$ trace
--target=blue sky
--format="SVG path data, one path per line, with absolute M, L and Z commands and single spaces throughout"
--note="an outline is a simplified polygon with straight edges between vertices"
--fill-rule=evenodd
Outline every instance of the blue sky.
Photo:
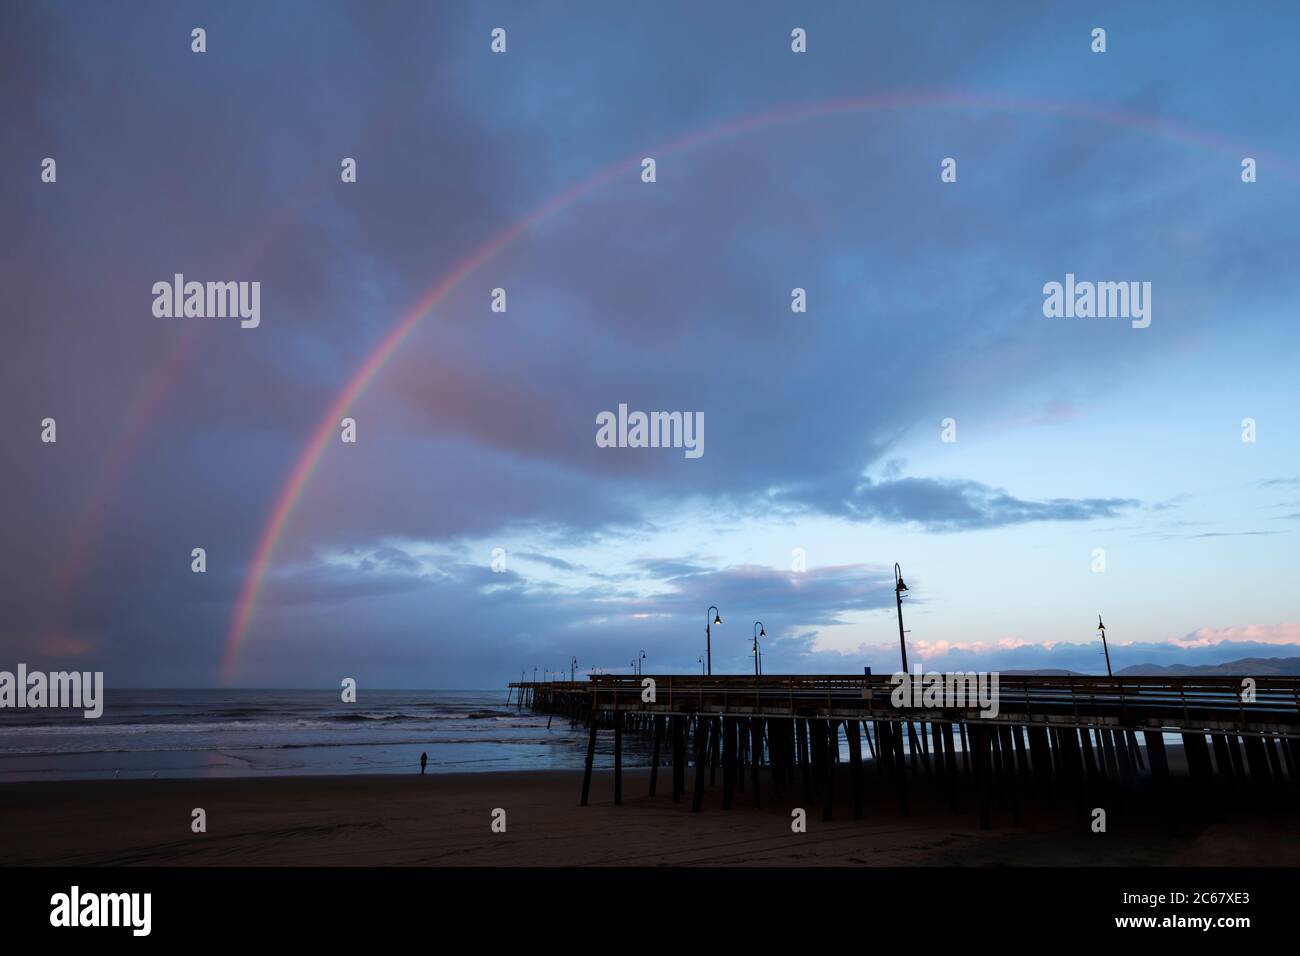
M 658 182 L 642 183 L 635 165 L 533 225 L 444 296 L 352 407 L 360 440 L 328 447 L 275 550 L 233 678 L 252 686 L 494 686 L 533 667 L 624 668 L 644 648 L 652 671 L 693 672 L 709 604 L 721 607 L 714 669 L 748 670 L 751 623 L 764 621 L 768 672 L 891 670 L 897 657 L 891 566 L 905 569 L 909 642 L 926 666 L 1104 668 L 1092 624 L 1104 613 L 1116 666 L 1300 654 L 1293 553 L 1300 512 L 1296 379 L 1297 69 L 1288 46 L 1299 16 L 1289 5 L 1125 4 L 734 4 L 135 4 L 130 16 L 66 4 L 7 4 L 0 14 L 0 208 L 5 209 L 3 399 L 12 421 L 0 483 L 6 503 L 0 653 L 34 667 L 103 669 L 111 685 L 203 685 L 216 681 L 237 595 L 277 495 L 330 403 L 404 313 L 464 258 L 540 206 L 620 162 L 656 156 Z M 153 317 L 151 284 L 179 272 L 192 279 L 261 281 L 262 324 Z M 618 408 L 704 412 L 707 452 L 597 448 L 595 415 Z M 1044 317 L 1042 286 L 1065 278 L 1152 283 L 1152 324 Z M 358 159 L 358 183 L 339 182 L 343 156 Z M 55 446 L 37 441 L 46 415 L 59 422 Z M 808 313 L 790 312 L 791 288 L 807 289 Z M 192 27 L 207 29 L 208 53 L 190 52 Z M 792 28 L 808 30 L 808 53 L 790 52 Z M 208 572 L 191 574 L 190 550 L 207 549 Z M 58 183 L 39 181 L 45 156 L 58 159 Z M 939 181 L 942 158 L 958 160 L 957 183 Z M 1107 53 L 1090 52 L 1090 30 L 1107 29 Z M 508 53 L 488 51 L 496 26 L 507 29 Z M 1258 182 L 1240 181 L 1244 156 L 1258 159 Z M 488 310 L 495 287 L 509 292 L 505 315 Z M 957 420 L 957 442 L 939 440 L 944 418 Z M 1257 441 L 1242 442 L 1242 419 L 1256 420 Z

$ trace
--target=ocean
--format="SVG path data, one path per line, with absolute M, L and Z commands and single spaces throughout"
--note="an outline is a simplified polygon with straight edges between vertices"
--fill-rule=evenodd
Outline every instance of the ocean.
M 78 711 L 0 709 L 0 781 L 161 777 L 198 777 L 375 773 L 418 773 L 420 753 L 428 753 L 428 773 L 522 770 L 581 769 L 585 758 L 586 733 L 558 716 L 554 720 L 506 705 L 507 690 L 421 691 L 379 691 L 360 689 L 356 704 L 343 704 L 338 690 L 105 690 L 106 703 L 100 719 L 84 719 Z M 597 752 L 596 767 L 613 766 L 607 738 Z M 635 746 L 635 734 L 625 744 Z

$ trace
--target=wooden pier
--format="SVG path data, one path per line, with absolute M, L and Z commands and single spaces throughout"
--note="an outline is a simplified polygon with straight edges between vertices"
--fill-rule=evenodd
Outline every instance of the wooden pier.
M 1022 800 L 1070 795 L 1082 814 L 1104 795 L 1146 788 L 1165 798 L 1193 792 L 1228 802 L 1241 798 L 1296 809 L 1300 763 L 1300 677 L 1234 677 L 1189 678 L 998 676 L 996 714 L 973 699 L 916 698 L 895 706 L 895 681 L 886 675 L 788 675 L 762 676 L 598 675 L 583 681 L 523 682 L 509 684 L 513 703 L 585 726 L 589 735 L 580 803 L 587 805 L 599 732 L 613 731 L 614 804 L 622 803 L 624 734 L 644 734 L 652 744 L 648 795 L 656 795 L 661 762 L 670 765 L 672 800 L 690 799 L 694 812 L 721 775 L 723 809 L 730 808 L 742 793 L 756 807 L 769 797 L 832 818 L 837 775 L 846 772 L 852 815 L 861 818 L 867 787 L 882 784 L 894 791 L 901 814 L 909 814 L 912 786 L 923 785 L 942 795 L 955 814 L 966 800 L 976 805 L 981 828 L 990 827 L 994 800 L 1020 822 Z M 1179 736 L 1185 765 L 1171 770 L 1165 735 Z

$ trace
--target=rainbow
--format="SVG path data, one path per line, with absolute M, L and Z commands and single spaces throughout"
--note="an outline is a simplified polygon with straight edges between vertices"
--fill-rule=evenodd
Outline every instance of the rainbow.
M 552 198 L 462 259 L 412 306 L 378 344 L 344 386 L 316 426 L 278 494 L 261 533 L 239 593 L 225 643 L 220 679 L 227 685 L 232 678 L 266 572 L 280 538 L 345 412 L 359 399 L 394 354 L 429 312 L 466 278 L 525 233 L 557 211 L 639 167 L 642 156 L 660 157 L 785 123 L 856 112 L 917 108 L 973 109 L 1034 114 L 1105 124 L 1150 134 L 1201 149 L 1261 157 L 1260 151 L 1245 152 L 1237 145 L 1181 125 L 1140 114 L 1104 110 L 1075 103 L 986 95 L 924 93 L 903 93 L 878 96 L 834 99 L 745 116 L 689 134 L 617 163 Z M 1298 178 L 1295 170 L 1273 157 L 1269 165 L 1290 178 Z

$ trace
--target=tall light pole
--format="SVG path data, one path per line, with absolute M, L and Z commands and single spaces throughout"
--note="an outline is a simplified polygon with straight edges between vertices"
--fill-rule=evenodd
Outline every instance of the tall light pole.
M 702 654 L 698 659 L 698 661 L 701 665 L 701 673 L 703 677 L 705 673 L 705 660 Z
M 576 681 L 576 667 L 578 660 L 576 656 L 572 656 L 570 664 L 571 672 L 571 683 Z
M 711 624 L 721 624 L 720 613 L 719 609 L 715 606 L 710 606 L 709 612 L 712 612 L 713 620 L 709 621 L 710 614 L 706 611 L 706 643 L 707 665 L 707 674 L 711 676 Z
M 762 622 L 755 622 L 754 627 L 758 632 L 754 634 L 753 641 L 753 652 L 755 660 L 755 677 L 761 676 L 761 662 L 759 644 L 758 642 L 760 637 L 766 637 L 765 631 Z
M 646 659 L 646 653 L 643 648 L 640 652 L 639 660 L 642 662 L 639 666 L 639 674 L 644 674 L 644 665 L 643 663 Z
M 896 600 L 902 662 L 902 669 L 904 673 L 908 673 L 908 667 L 901 608 L 901 594 L 908 589 L 902 578 L 900 565 L 896 561 L 894 570 L 896 582 L 895 586 Z
M 1098 629 L 1101 635 L 1107 667 L 1108 677 L 1113 677 L 1106 639 L 1105 632 L 1105 628 L 1099 613 Z
M 533 670 L 533 682 L 536 683 L 537 672 L 538 668 L 535 666 Z

